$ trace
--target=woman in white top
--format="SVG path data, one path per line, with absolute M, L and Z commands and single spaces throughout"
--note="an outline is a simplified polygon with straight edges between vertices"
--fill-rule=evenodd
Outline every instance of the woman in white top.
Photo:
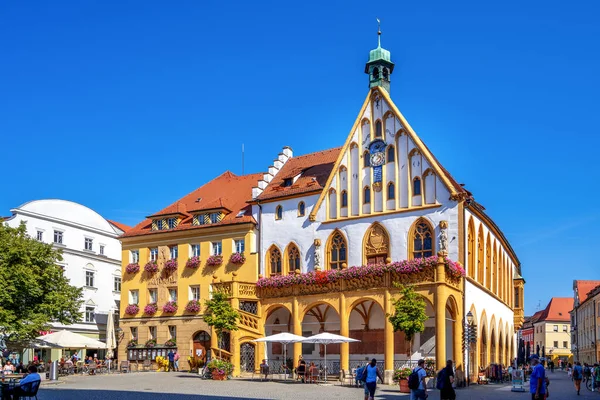
M 7 362 L 3 369 L 6 375 L 7 374 L 11 374 L 14 372 L 15 368 L 10 361 L 7 361 Z

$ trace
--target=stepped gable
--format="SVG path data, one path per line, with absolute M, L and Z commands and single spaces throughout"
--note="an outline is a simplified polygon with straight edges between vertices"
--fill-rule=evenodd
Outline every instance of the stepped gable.
M 158 212 L 149 216 L 143 221 L 127 231 L 120 237 L 129 237 L 193 229 L 203 229 L 220 226 L 244 223 L 257 223 L 251 214 L 251 209 L 247 202 L 252 198 L 252 188 L 256 185 L 257 181 L 263 177 L 263 173 L 258 173 L 239 176 L 227 171 Z M 212 210 L 223 210 L 226 214 L 220 222 L 204 225 L 192 225 L 194 214 Z M 152 218 L 176 216 L 182 217 L 179 224 L 175 229 L 152 231 Z M 243 215 L 238 215 L 243 211 Z
M 296 156 L 289 159 L 260 195 L 255 199 L 259 201 L 269 200 L 301 194 L 305 194 L 322 191 L 342 148 L 337 147 L 300 156 Z M 284 186 L 284 183 L 288 178 L 293 180 L 291 186 Z

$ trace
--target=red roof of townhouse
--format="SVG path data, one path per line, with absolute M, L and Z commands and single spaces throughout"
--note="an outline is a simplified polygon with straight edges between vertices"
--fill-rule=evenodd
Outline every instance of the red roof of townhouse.
M 600 281 L 596 280 L 576 280 L 574 283 L 579 299 L 578 299 L 580 304 L 584 302 L 588 298 L 588 294 L 594 289 L 600 285 Z
M 572 311 L 574 302 L 573 298 L 565 298 L 553 297 L 550 301 L 547 306 L 543 311 L 540 317 L 539 316 L 539 321 L 543 321 L 547 320 L 552 321 L 561 321 L 570 322 L 571 318 L 570 315 L 570 311 Z
M 131 229 L 131 227 L 122 223 L 112 220 L 107 220 L 108 222 L 124 232 L 126 232 Z
M 150 216 L 120 237 L 128 237 L 194 229 L 203 229 L 212 227 L 244 223 L 257 223 L 251 214 L 251 206 L 247 203 L 252 197 L 252 189 L 263 176 L 261 173 L 238 176 L 229 171 L 222 174 L 175 202 L 158 212 Z M 227 213 L 220 222 L 203 225 L 193 225 L 193 214 L 197 212 L 222 209 Z M 153 218 L 170 216 L 172 215 L 181 216 L 181 221 L 175 229 L 151 231 Z
M 330 175 L 336 161 L 340 153 L 341 147 L 337 147 L 300 156 L 296 156 L 289 159 L 264 190 L 256 199 L 260 201 L 273 199 L 295 195 L 321 191 Z M 288 186 L 284 186 L 286 179 L 293 179 L 292 184 Z

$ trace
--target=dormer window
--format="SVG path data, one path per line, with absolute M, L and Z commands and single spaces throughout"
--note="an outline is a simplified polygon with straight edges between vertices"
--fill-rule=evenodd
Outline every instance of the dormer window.
M 168 228 L 169 229 L 173 229 L 177 227 L 177 219 L 175 218 L 168 218 L 167 222 Z
M 288 187 L 292 186 L 293 182 L 293 178 L 285 178 L 283 182 L 283 187 Z
M 212 223 L 212 224 L 220 222 L 220 213 L 210 213 L 209 215 L 210 223 Z

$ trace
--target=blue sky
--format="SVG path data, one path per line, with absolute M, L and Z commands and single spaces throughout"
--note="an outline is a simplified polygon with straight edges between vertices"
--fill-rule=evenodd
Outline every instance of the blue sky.
M 382 45 L 391 51 L 396 68 L 392 77 L 392 97 L 407 119 L 448 170 L 473 193 L 507 235 L 520 258 L 526 280 L 526 312 L 530 314 L 554 296 L 572 296 L 572 279 L 600 279 L 594 230 L 600 221 L 597 155 L 600 139 L 595 117 L 600 106 L 599 2 L 583 1 L 570 4 L 556 1 L 454 2 L 264 2 L 162 1 L 31 1 L 0 4 L 0 136 L 3 149 L 0 166 L 4 174 L 0 198 L 0 216 L 29 199 L 60 198 L 81 202 L 107 217 L 132 225 L 224 171 L 241 172 L 241 145 L 246 144 L 246 172 L 264 171 L 284 145 L 291 145 L 296 155 L 342 145 L 368 91 L 367 76 L 363 73 L 368 51 L 376 46 L 376 16 L 382 20 Z

